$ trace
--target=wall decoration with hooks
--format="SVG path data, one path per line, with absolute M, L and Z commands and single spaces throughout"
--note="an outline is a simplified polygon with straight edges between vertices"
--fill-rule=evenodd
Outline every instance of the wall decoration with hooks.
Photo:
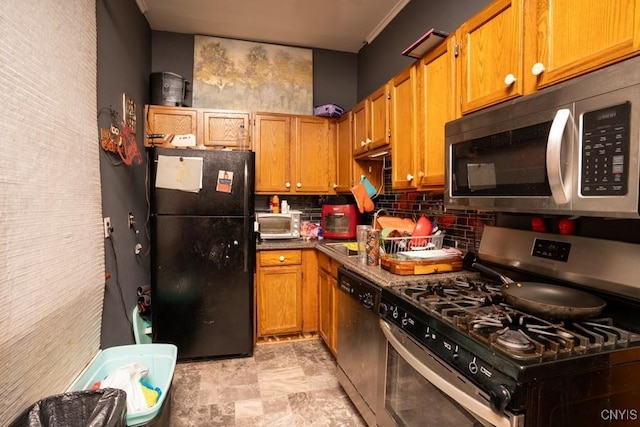
M 104 127 L 100 127 L 100 144 L 104 151 L 118 155 L 124 164 L 130 166 L 135 162 L 138 165 L 142 164 L 142 157 L 138 149 L 136 138 L 130 126 L 120 119 L 118 114 L 111 106 L 101 108 L 98 113 L 98 119 L 102 113 L 108 112 L 110 119 L 110 123 L 108 128 Z

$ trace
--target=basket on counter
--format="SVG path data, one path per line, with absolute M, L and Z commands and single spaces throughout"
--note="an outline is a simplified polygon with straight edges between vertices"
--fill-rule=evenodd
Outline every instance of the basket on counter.
M 393 255 L 400 252 L 420 250 L 430 250 L 441 249 L 443 245 L 444 233 L 434 235 L 424 236 L 381 237 L 380 240 L 380 252 L 389 255 Z

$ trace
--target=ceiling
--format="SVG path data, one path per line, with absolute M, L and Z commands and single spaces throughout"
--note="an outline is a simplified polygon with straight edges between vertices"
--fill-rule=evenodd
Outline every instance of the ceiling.
M 223 37 L 244 40 L 357 53 L 366 42 L 370 43 L 388 23 L 410 0 L 136 0 L 138 6 L 145 16 L 152 30 Z

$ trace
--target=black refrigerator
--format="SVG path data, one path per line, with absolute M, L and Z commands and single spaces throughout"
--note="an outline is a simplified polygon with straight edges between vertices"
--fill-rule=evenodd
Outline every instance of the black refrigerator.
M 255 153 L 247 151 L 220 151 L 189 149 L 150 148 L 149 152 L 150 178 L 150 207 L 152 330 L 153 342 L 172 343 L 178 347 L 178 360 L 205 358 L 240 357 L 251 356 L 253 352 L 253 278 L 255 266 L 254 201 Z M 199 171 L 200 182 L 193 188 Z

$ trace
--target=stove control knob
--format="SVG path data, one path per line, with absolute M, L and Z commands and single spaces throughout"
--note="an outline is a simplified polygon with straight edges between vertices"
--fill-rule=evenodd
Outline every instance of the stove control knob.
M 426 340 L 432 339 L 431 338 L 431 330 L 429 326 L 427 326 L 425 331 L 424 338 Z
M 468 368 L 471 373 L 475 375 L 478 371 L 478 366 L 476 362 L 476 358 L 474 357 L 472 361 L 469 363 Z
M 490 406 L 493 411 L 499 414 L 503 414 L 506 407 L 510 401 L 511 395 L 508 389 L 503 385 L 497 384 L 493 384 L 490 389 Z
M 384 303 L 380 303 L 379 308 L 379 314 L 383 316 L 387 313 L 388 309 L 386 304 Z
M 361 299 L 363 306 L 368 309 L 372 308 L 374 304 L 373 297 L 370 293 L 366 293 L 368 294 L 363 295 Z

